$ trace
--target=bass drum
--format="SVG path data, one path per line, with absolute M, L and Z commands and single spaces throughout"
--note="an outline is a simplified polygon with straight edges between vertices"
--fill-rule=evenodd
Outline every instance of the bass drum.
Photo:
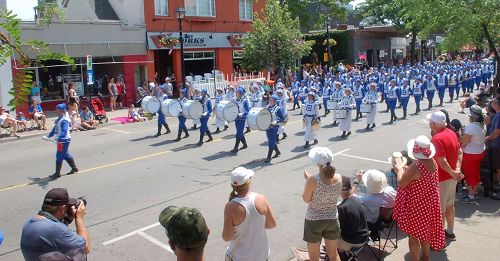
M 175 117 L 179 116 L 180 112 L 182 112 L 182 106 L 180 102 L 178 100 L 174 99 L 166 99 L 162 102 L 161 109 L 163 114 L 168 117 Z
M 239 113 L 239 108 L 237 104 L 235 102 L 227 100 L 226 100 L 219 102 L 216 109 L 216 115 L 217 119 L 222 120 L 229 122 L 231 122 L 235 121 Z
M 347 110 L 343 109 L 339 109 L 335 110 L 335 113 L 336 119 L 346 119 L 347 115 Z
M 148 113 L 153 114 L 157 113 L 160 109 L 161 105 L 160 101 L 157 97 L 153 96 L 147 96 L 142 99 L 141 106 L 144 111 Z
M 186 117 L 188 119 L 195 119 L 195 120 L 200 118 L 203 112 L 203 108 L 202 104 L 198 101 L 189 100 L 182 103 L 182 110 L 184 117 Z
M 365 103 L 361 104 L 360 108 L 360 112 L 363 113 L 369 113 L 371 112 L 371 108 L 372 104 L 368 104 Z
M 270 128 L 270 127 L 272 123 L 272 115 L 269 109 L 265 108 L 252 108 L 249 112 L 247 118 L 247 122 L 249 127 L 254 130 L 259 130 L 264 131 Z

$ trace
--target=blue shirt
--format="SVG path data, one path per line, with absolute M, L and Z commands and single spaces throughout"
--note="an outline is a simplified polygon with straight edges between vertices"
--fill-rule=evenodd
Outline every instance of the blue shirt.
M 44 112 L 43 111 L 40 105 L 38 104 L 37 103 L 36 108 L 37 112 L 42 113 L 40 112 Z M 33 113 L 35 108 L 32 106 L 29 107 L 29 112 L 30 114 Z
M 500 129 L 500 112 L 497 112 L 493 118 L 489 129 L 489 135 L 491 135 L 496 129 Z M 500 148 L 500 137 L 498 137 L 493 141 L 492 142 L 492 147 L 495 148 Z
M 21 236 L 21 240 L 20 243 L 22 252 L 25 260 L 30 261 L 35 260 L 42 254 L 54 251 L 66 252 L 75 248 L 85 248 L 86 243 L 85 239 L 69 229 L 64 223 L 53 221 L 47 218 L 37 218 L 33 217 L 24 224 Z

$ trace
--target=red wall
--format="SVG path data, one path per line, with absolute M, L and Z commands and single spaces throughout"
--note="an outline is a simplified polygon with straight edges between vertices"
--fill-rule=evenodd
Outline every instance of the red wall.
M 123 102 L 125 107 L 132 103 L 136 102 L 136 89 L 135 74 L 134 72 L 136 64 L 137 65 L 153 64 L 151 63 L 147 63 L 143 62 L 149 60 L 147 55 L 129 55 L 123 57 L 124 62 L 123 67 L 124 81 L 126 88 L 126 98 Z M 149 68 L 148 71 L 149 73 Z

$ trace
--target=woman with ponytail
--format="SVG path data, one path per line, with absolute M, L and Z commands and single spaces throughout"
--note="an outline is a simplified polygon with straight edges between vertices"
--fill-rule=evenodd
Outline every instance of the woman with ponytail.
M 224 212 L 224 223 L 222 237 L 226 242 L 230 241 L 226 254 L 226 260 L 235 261 L 265 261 L 269 259 L 270 249 L 266 233 L 266 229 L 271 229 L 276 227 L 276 220 L 269 204 L 265 196 L 250 191 L 251 179 L 255 173 L 251 170 L 243 167 L 237 167 L 231 174 L 231 182 L 232 190 L 229 197 L 229 202 L 226 204 Z
M 322 239 L 324 239 L 328 256 L 333 261 L 340 260 L 337 251 L 337 246 L 340 235 L 340 228 L 337 216 L 337 200 L 340 196 L 342 185 L 342 177 L 334 172 L 337 170 L 332 166 L 333 154 L 330 149 L 323 147 L 315 147 L 309 151 L 309 158 L 318 166 L 318 174 L 313 176 L 308 171 L 304 171 L 304 176 L 306 182 L 303 194 L 303 199 L 308 205 L 304 226 L 304 231 L 303 240 L 307 242 L 310 261 L 319 261 L 320 255 L 320 247 Z

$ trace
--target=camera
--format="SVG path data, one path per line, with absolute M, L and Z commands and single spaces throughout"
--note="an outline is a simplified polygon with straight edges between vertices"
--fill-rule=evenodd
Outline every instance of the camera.
M 78 197 L 77 200 L 76 204 L 72 205 L 68 205 L 68 206 L 65 217 L 64 218 L 64 223 L 68 225 L 71 224 L 75 216 L 72 212 L 72 207 L 74 206 L 76 210 L 79 208 L 80 204 L 84 204 L 84 206 L 87 206 L 87 202 L 86 197 L 82 196 L 80 197 Z

